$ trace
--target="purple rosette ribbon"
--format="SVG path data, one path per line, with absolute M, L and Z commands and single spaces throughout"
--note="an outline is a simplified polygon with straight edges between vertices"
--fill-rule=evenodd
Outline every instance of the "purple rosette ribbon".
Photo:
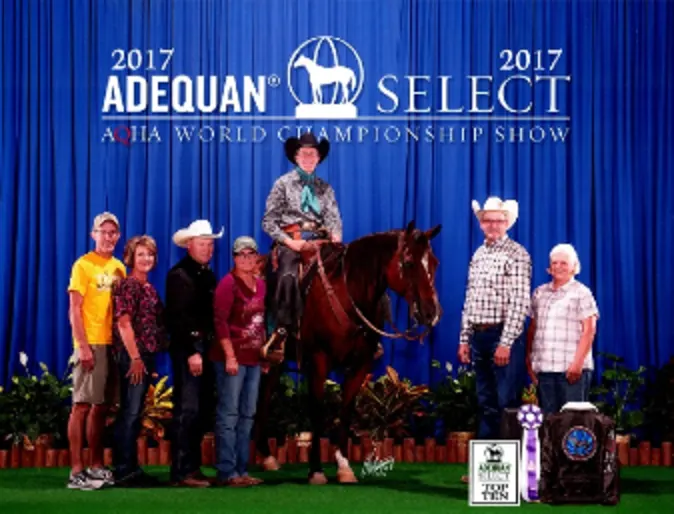
M 522 451 L 522 471 L 525 478 L 522 484 L 522 496 L 525 501 L 536 501 L 539 499 L 538 488 L 538 484 L 540 477 L 540 444 L 538 436 L 538 429 L 541 425 L 543 421 L 543 415 L 541 410 L 537 405 L 527 404 L 521 407 L 518 412 L 517 418 L 523 430 Z

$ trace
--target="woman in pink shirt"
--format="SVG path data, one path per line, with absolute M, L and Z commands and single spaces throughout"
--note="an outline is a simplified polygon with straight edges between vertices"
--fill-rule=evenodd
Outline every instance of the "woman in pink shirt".
M 253 425 L 260 380 L 260 349 L 266 339 L 264 302 L 267 284 L 257 275 L 258 246 L 252 238 L 244 236 L 237 239 L 233 245 L 234 269 L 220 280 L 214 295 L 214 317 L 217 343 L 212 345 L 209 356 L 214 363 L 218 396 L 215 431 L 217 480 L 219 485 L 242 487 L 260 484 L 262 480 L 248 476 L 249 446 L 250 436 Z

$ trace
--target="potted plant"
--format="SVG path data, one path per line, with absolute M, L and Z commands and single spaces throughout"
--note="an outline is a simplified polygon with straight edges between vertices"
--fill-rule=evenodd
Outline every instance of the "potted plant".
M 282 443 L 289 437 L 299 438 L 301 433 L 311 431 L 308 404 L 308 386 L 305 380 L 297 382 L 287 373 L 283 373 L 280 378 L 279 386 L 272 394 L 270 402 L 267 423 L 268 433 Z
M 469 440 L 474 438 L 477 429 L 478 415 L 478 409 L 475 373 L 469 368 L 462 366 L 455 371 L 450 362 L 445 362 L 445 369 L 446 373 L 432 391 L 432 403 L 433 415 L 442 425 L 446 434 L 452 439 L 467 444 Z M 439 361 L 433 361 L 432 366 L 436 368 L 441 368 Z
M 28 451 L 34 450 L 36 445 L 51 447 L 55 439 L 65 438 L 70 407 L 69 399 L 71 398 L 72 388 L 67 369 L 63 378 L 59 378 L 52 374 L 44 363 L 38 363 L 42 373 L 39 377 L 31 373 L 28 367 L 29 357 L 21 351 L 19 359 L 25 373 L 12 376 L 10 387 L 0 395 L 0 427 L 6 440 L 15 445 L 21 445 Z
M 614 419 L 616 428 L 616 442 L 629 444 L 633 431 L 643 423 L 644 415 L 638 404 L 639 395 L 645 382 L 646 367 L 641 366 L 636 370 L 630 369 L 623 364 L 624 358 L 608 353 L 600 353 L 599 356 L 604 358 L 607 363 L 601 379 L 601 384 L 590 392 L 593 402 L 601 412 Z
M 647 405 L 645 409 L 645 416 L 644 425 L 648 427 L 649 439 L 652 442 L 656 440 L 663 442 L 674 442 L 674 356 L 665 365 L 656 372 L 653 380 L 648 383 L 647 394 L 648 398 Z
M 371 381 L 372 375 L 367 377 L 356 399 L 356 416 L 352 428 L 358 437 L 370 437 L 374 443 L 375 451 L 378 453 L 385 438 L 401 439 L 408 436 L 409 421 L 411 417 L 425 415 L 421 401 L 430 392 L 426 385 L 412 385 L 409 380 L 400 378 L 394 368 L 387 366 L 385 374 L 375 381 Z

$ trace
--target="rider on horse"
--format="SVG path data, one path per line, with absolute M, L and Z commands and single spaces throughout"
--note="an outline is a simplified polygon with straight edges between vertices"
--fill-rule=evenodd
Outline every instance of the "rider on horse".
M 262 222 L 262 228 L 273 240 L 272 257 L 271 261 L 276 267 L 276 289 L 270 292 L 273 296 L 272 323 L 275 328 L 271 336 L 261 351 L 263 358 L 277 364 L 283 360 L 285 343 L 289 336 L 297 337 L 303 306 L 302 295 L 299 282 L 299 269 L 302 261 L 301 252 L 310 249 L 311 242 L 319 240 L 342 243 L 342 218 L 333 188 L 323 179 L 316 176 L 316 168 L 328 155 L 330 144 L 325 138 L 320 141 L 311 133 L 305 133 L 299 138 L 291 137 L 284 143 L 286 156 L 296 167 L 276 180 L 266 202 L 266 209 Z M 380 343 L 375 358 L 379 358 L 384 352 Z
M 337 243 L 342 241 L 342 220 L 333 188 L 324 180 L 316 176 L 316 167 L 328 155 L 330 144 L 325 138 L 319 142 L 313 134 L 305 133 L 300 138 L 292 137 L 285 142 L 286 157 L 295 165 L 294 169 L 277 179 L 267 199 L 262 228 L 273 239 L 277 266 L 277 284 L 274 301 L 275 305 L 275 330 L 262 351 L 262 356 L 274 362 L 282 360 L 285 343 L 288 336 L 296 334 L 303 307 L 298 277 L 302 251 L 309 249 L 309 240 L 326 240 Z

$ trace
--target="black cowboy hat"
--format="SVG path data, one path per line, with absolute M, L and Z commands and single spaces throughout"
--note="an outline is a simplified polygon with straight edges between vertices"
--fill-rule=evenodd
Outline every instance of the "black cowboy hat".
M 286 140 L 284 144 L 285 152 L 288 159 L 294 164 L 296 164 L 295 156 L 298 150 L 302 147 L 309 147 L 316 148 L 319 154 L 319 163 L 323 161 L 327 156 L 331 145 L 327 139 L 321 139 L 320 144 L 313 133 L 305 133 L 299 138 L 295 137 L 291 137 Z

